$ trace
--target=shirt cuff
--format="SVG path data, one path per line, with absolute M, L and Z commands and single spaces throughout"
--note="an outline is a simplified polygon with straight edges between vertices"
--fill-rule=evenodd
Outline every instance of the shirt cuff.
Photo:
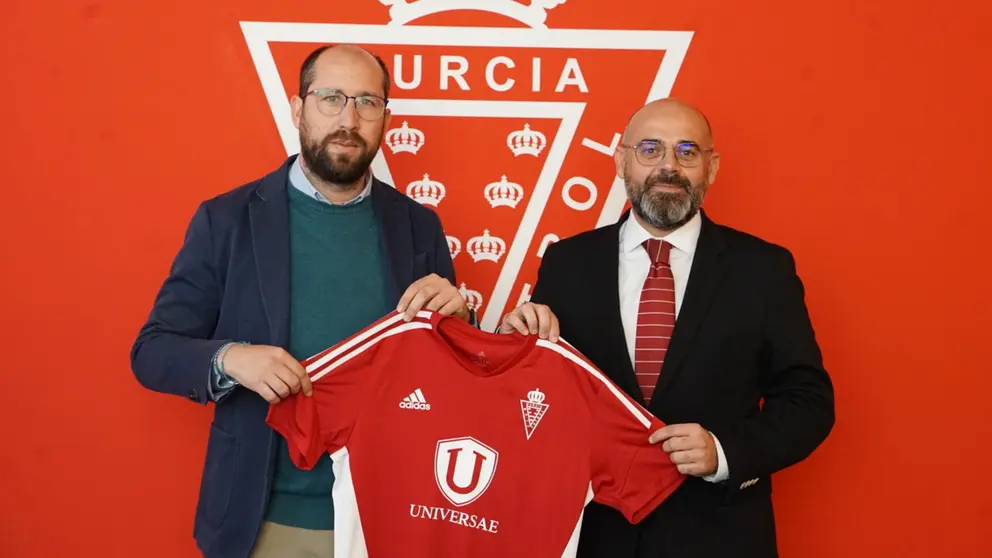
M 729 468 L 724 451 L 717 437 L 711 433 L 710 434 L 714 441 L 717 453 L 718 469 L 713 475 L 702 477 L 706 481 L 716 483 L 726 481 L 729 477 Z
M 231 392 L 238 384 L 238 382 L 225 373 L 222 369 L 218 360 L 219 355 L 236 342 L 229 342 L 221 346 L 214 354 L 211 363 L 210 380 L 207 385 L 207 390 L 208 398 L 212 401 L 217 402 L 221 400 Z

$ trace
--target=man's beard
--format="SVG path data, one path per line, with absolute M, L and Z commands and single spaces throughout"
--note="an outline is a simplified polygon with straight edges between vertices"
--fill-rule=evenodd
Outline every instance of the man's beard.
M 309 133 L 308 127 L 304 123 L 300 129 L 301 154 L 309 170 L 323 181 L 331 185 L 338 185 L 347 186 L 356 183 L 365 175 L 378 150 L 378 145 L 370 148 L 365 140 L 356 133 L 345 130 L 338 130 L 327 135 L 319 141 L 312 139 Z M 356 156 L 351 156 L 343 153 L 331 154 L 328 149 L 330 143 L 335 141 L 350 142 L 356 144 L 361 152 Z
M 654 228 L 665 230 L 673 230 L 683 225 L 695 216 L 702 204 L 705 191 L 704 187 L 694 188 L 689 179 L 673 171 L 663 170 L 648 177 L 641 186 L 631 185 L 629 179 L 625 179 L 628 195 L 633 211 Z M 669 192 L 652 190 L 655 185 L 664 185 L 678 187 L 683 192 Z

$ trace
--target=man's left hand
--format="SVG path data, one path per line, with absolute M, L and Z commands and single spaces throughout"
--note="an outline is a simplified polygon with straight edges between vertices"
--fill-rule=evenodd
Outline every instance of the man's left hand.
M 715 474 L 718 469 L 718 459 L 716 447 L 712 434 L 697 423 L 667 425 L 650 435 L 649 442 L 653 444 L 662 443 L 662 448 L 669 456 L 671 460 L 682 474 L 703 477 Z
M 547 305 L 536 304 L 528 301 L 522 304 L 513 311 L 504 316 L 504 319 L 498 331 L 503 334 L 511 334 L 518 331 L 521 335 L 538 334 L 541 339 L 547 339 L 556 344 L 559 339 L 559 323 L 557 318 Z
M 452 285 L 447 279 L 432 273 L 412 283 L 401 297 L 396 311 L 404 313 L 404 321 L 411 321 L 419 310 L 435 311 L 443 315 L 454 315 L 468 322 L 471 315 L 466 302 L 457 288 Z

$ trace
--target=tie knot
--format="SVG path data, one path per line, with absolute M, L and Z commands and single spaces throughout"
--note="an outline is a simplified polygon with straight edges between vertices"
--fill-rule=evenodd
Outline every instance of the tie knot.
M 661 240 L 661 239 L 652 238 L 645 241 L 644 246 L 647 251 L 653 265 L 658 265 L 660 264 L 669 265 L 669 258 L 672 245 L 669 243 Z

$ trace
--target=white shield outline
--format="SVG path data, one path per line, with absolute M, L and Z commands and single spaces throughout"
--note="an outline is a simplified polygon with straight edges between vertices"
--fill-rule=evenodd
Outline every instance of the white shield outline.
M 626 30 L 424 26 L 241 21 L 241 27 L 287 155 L 300 152 L 298 133 L 292 121 L 289 97 L 280 78 L 269 43 L 346 43 L 382 45 L 605 50 L 665 51 L 645 103 L 669 96 L 693 36 L 693 31 Z M 529 247 L 535 230 L 546 206 L 529 203 L 480 322 L 482 328 L 491 332 L 499 322 Z M 621 215 L 626 199 L 623 180 L 615 176 L 595 227 L 614 223 Z M 567 125 L 563 117 L 559 135 L 571 127 L 573 137 L 584 103 L 476 101 L 459 101 L 466 103 L 512 105 L 516 109 L 546 113 L 548 105 L 581 105 L 574 125 Z M 447 99 L 421 100 L 393 99 L 390 105 L 395 115 L 413 116 L 402 109 L 417 110 L 417 103 L 429 102 L 432 108 L 431 116 L 444 116 L 435 108 L 455 102 Z M 571 136 L 563 147 L 562 160 L 552 172 L 550 154 L 536 189 L 547 190 L 544 203 L 557 181 L 561 163 L 571 144 Z M 373 171 L 388 182 L 393 183 L 381 149 L 373 164 Z M 506 116 L 520 116 L 498 108 Z M 619 139 L 615 135 L 611 149 Z
M 441 494 L 454 506 L 459 507 L 472 503 L 484 494 L 494 478 L 498 463 L 498 452 L 492 448 L 472 437 L 460 437 L 437 441 L 434 463 L 435 479 Z M 462 494 L 453 490 L 447 483 L 447 474 L 449 467 L 458 465 L 449 464 L 447 451 L 453 448 L 458 448 L 470 454 L 474 452 L 486 458 L 482 465 L 478 482 L 474 489 L 467 494 Z M 471 461 L 474 467 L 476 457 L 472 457 Z M 459 455 L 460 460 L 465 460 L 463 456 Z

